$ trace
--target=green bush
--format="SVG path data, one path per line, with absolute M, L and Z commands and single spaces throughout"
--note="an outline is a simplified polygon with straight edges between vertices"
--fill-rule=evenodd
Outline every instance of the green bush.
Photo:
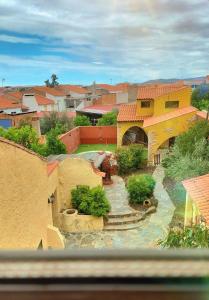
M 118 167 L 119 174 L 123 175 L 140 168 L 145 164 L 146 158 L 146 151 L 142 145 L 138 145 L 134 144 L 126 147 L 122 147 L 118 149 L 117 148 L 116 155 L 117 159 Z
M 144 200 L 152 196 L 153 194 L 154 189 L 155 185 L 155 182 L 151 175 L 146 174 L 143 174 L 139 175 L 134 175 L 132 176 L 128 179 L 127 188 L 129 195 L 129 200 L 131 204 L 139 204 L 143 203 Z
M 91 124 L 90 119 L 86 116 L 76 116 L 74 120 L 74 125 L 77 126 L 91 126 Z
M 98 186 L 94 188 L 90 189 L 89 186 L 81 185 L 80 185 L 71 191 L 72 203 L 73 208 L 77 209 L 79 213 L 83 213 L 89 215 L 98 216 L 96 217 L 105 216 L 110 210 L 110 205 L 105 195 L 105 193 L 102 187 Z
M 110 210 L 110 205 L 106 197 L 105 192 L 103 188 L 99 186 L 98 186 L 91 189 L 91 196 L 93 201 L 92 201 L 90 205 L 90 209 L 91 215 L 98 216 L 96 217 L 105 216 Z
M 47 133 L 46 138 L 46 144 L 48 155 L 53 154 L 63 154 L 67 153 L 66 146 L 60 141 L 58 137 L 58 133 L 57 128 L 53 129 L 52 129 Z
M 118 150 L 117 148 L 116 155 L 118 167 L 118 170 L 119 174 L 123 175 L 124 174 L 129 173 L 133 166 L 133 157 L 129 149 L 127 148 L 119 148 Z
M 73 128 L 73 119 L 68 117 L 66 114 L 66 113 L 65 113 L 52 112 L 45 114 L 43 118 L 40 121 L 41 133 L 44 134 L 48 133 L 51 129 L 56 128 L 56 127 L 59 128 L 59 134 L 65 133 Z
M 100 126 L 107 126 L 116 125 L 117 123 L 117 112 L 112 112 L 114 111 L 107 113 L 102 116 L 98 121 L 97 125 Z
M 159 241 L 159 243 L 162 247 L 169 248 L 208 248 L 209 246 L 209 229 L 203 225 L 196 225 L 192 227 L 187 227 L 184 229 L 170 229 L 169 233 L 165 240 L 163 240 Z
M 5 138 L 23 146 L 29 149 L 31 149 L 32 144 L 37 143 L 38 143 L 38 136 L 36 131 L 31 126 L 27 125 L 19 128 L 13 127 L 6 129 L 1 128 L 0 135 L 1 136 Z
M 39 141 L 37 133 L 31 126 L 27 125 L 19 128 L 12 127 L 8 129 L 6 129 L 0 128 L 0 136 L 1 136 L 9 140 L 11 140 L 18 144 L 22 145 L 27 148 L 32 150 L 40 155 L 45 157 L 51 154 L 63 154 L 67 153 L 66 148 L 66 146 L 59 140 L 58 136 L 60 132 L 60 127 L 59 125 L 49 131 L 46 136 L 46 144 L 40 144 Z

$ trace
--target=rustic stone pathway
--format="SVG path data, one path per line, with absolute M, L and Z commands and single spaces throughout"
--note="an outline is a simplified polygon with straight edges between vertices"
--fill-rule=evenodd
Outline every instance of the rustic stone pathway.
M 164 176 L 164 169 L 159 165 L 154 172 L 153 177 L 155 178 L 156 182 L 154 193 L 155 198 L 158 199 L 158 205 L 157 212 L 149 216 L 144 220 L 140 221 L 139 226 L 134 229 L 123 231 L 105 231 L 90 233 L 71 233 L 66 235 L 66 248 L 99 248 L 97 249 L 106 248 L 126 248 L 130 249 L 143 248 L 154 248 L 159 247 L 157 243 L 158 239 L 164 239 L 168 232 L 169 225 L 172 219 L 175 208 L 169 196 L 165 190 L 162 183 Z M 112 209 L 114 209 L 119 206 L 117 202 Z M 122 200 L 125 205 L 125 209 L 128 209 L 124 199 Z
M 113 184 L 104 186 L 104 187 L 106 194 L 107 197 L 110 202 L 111 206 L 111 210 L 110 214 L 118 214 L 116 215 L 124 214 L 128 214 L 134 211 L 129 205 L 128 200 L 128 193 L 126 189 L 124 181 L 121 177 L 117 176 L 112 176 Z

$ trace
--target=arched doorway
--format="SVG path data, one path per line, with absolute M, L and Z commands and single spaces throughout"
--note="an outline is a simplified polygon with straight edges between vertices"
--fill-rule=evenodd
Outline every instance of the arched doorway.
M 148 144 L 148 138 L 146 134 L 142 128 L 136 126 L 132 126 L 134 127 L 129 128 L 125 133 L 122 140 L 122 145 L 139 144 L 143 144 L 145 146 L 149 145 Z
M 166 157 L 171 149 L 174 145 L 176 137 L 170 137 L 170 138 L 166 140 L 166 141 L 162 143 L 156 152 L 154 156 L 154 164 L 156 165 L 160 164 L 162 160 Z

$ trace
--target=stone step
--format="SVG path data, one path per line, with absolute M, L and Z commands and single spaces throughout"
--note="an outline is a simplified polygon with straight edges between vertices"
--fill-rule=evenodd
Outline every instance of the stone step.
M 141 214 L 137 211 L 133 211 L 135 210 L 128 212 L 119 212 L 119 210 L 116 214 L 116 212 L 110 212 L 107 217 L 109 218 L 107 219 L 116 218 L 120 218 L 129 217 L 138 216 Z
M 139 215 L 124 217 L 118 217 L 110 218 L 106 221 L 106 225 L 117 225 L 128 224 L 132 224 L 137 223 L 143 219 L 142 215 L 141 214 L 137 214 Z
M 139 221 L 140 222 L 129 224 L 113 225 L 105 225 L 104 227 L 104 231 L 121 231 L 135 229 L 139 227 L 141 222 Z

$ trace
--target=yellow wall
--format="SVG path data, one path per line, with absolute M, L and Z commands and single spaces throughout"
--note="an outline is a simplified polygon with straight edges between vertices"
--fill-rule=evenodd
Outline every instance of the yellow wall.
M 174 137 L 176 137 L 182 133 L 188 130 L 188 129 L 196 120 L 196 112 L 192 112 L 160 123 L 144 128 L 144 129 L 148 136 L 148 157 L 149 155 L 148 161 L 152 161 L 154 155 L 163 143 L 164 144 L 169 138 Z
M 1 172 L 0 181 L 0 249 L 11 249 L 36 249 L 42 240 L 43 248 L 47 249 L 48 245 L 47 228 L 50 223 L 49 217 L 48 194 L 46 187 L 47 187 L 46 161 L 24 149 L 6 140 L 0 139 L 0 174 Z M 53 240 L 49 242 L 53 245 Z
M 71 190 L 78 185 L 87 185 L 91 187 L 96 187 L 94 186 L 102 185 L 102 177 L 96 174 L 93 169 L 90 162 L 83 159 L 77 158 L 67 158 L 60 162 L 57 168 L 57 177 L 58 179 L 57 184 L 55 187 L 56 182 L 55 178 L 50 180 L 51 187 L 50 188 L 50 192 L 56 188 L 56 197 L 55 201 L 52 205 L 53 223 L 60 228 L 61 226 L 61 220 L 62 216 L 61 212 L 66 209 L 72 207 L 71 202 Z M 54 175 L 53 172 L 50 177 Z
M 172 137 L 175 137 L 188 130 L 188 129 L 196 120 L 196 112 L 192 112 L 163 122 L 158 123 L 154 125 L 144 128 L 142 122 L 118 122 L 117 127 L 117 140 L 118 146 L 122 146 L 122 139 L 126 131 L 130 128 L 134 126 L 138 126 L 144 130 L 148 137 L 148 161 L 152 164 L 154 155 L 163 143 L 164 145 L 168 139 Z
M 120 146 L 122 145 L 122 141 L 123 137 L 127 130 L 131 128 L 132 127 L 137 126 L 141 128 L 142 128 L 143 124 L 143 122 L 118 122 L 117 125 L 117 145 Z
M 150 107 L 148 108 L 141 107 L 141 102 L 146 100 L 137 100 L 137 116 L 152 116 L 154 112 L 154 101 L 152 100 L 150 100 Z
M 196 204 L 187 192 L 186 198 L 185 213 L 184 225 L 185 227 L 189 226 L 188 227 L 198 224 L 200 221 L 200 217 L 201 215 L 199 210 Z
M 154 101 L 154 112 L 153 116 L 157 116 L 162 115 L 171 111 L 175 110 L 177 108 L 165 108 L 165 102 L 168 101 L 179 101 L 179 108 L 182 108 L 187 107 L 191 105 L 191 91 L 192 91 L 190 87 L 187 87 L 171 93 L 167 94 L 169 95 L 165 95 L 155 98 Z
M 76 210 L 74 214 L 68 214 L 64 211 L 61 217 L 62 218 L 61 223 L 61 227 L 64 232 L 90 232 L 99 231 L 103 230 L 104 226 L 104 224 L 103 217 L 97 217 L 89 215 L 78 215 Z

